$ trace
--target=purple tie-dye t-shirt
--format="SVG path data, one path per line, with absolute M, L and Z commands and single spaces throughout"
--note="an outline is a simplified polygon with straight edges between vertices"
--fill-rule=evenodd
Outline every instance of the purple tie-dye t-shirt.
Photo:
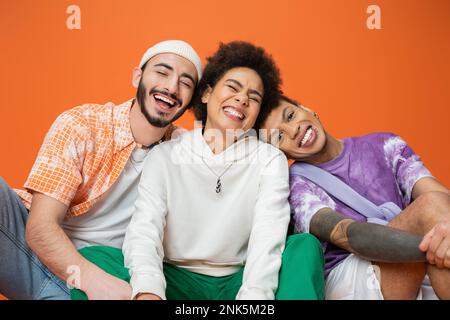
M 420 159 L 406 143 L 398 136 L 388 133 L 376 133 L 363 136 L 344 139 L 344 148 L 341 154 L 336 158 L 318 166 L 339 178 L 359 193 L 377 205 L 390 201 L 396 204 L 403 209 L 410 203 L 413 186 L 421 178 L 431 176 L 430 172 L 424 166 Z M 324 190 L 305 178 L 295 175 L 290 175 L 290 199 L 294 229 L 294 233 L 308 233 L 310 222 L 314 214 L 323 208 L 330 208 L 356 221 L 367 221 L 364 216 L 356 212 L 338 200 L 327 194 Z M 348 256 L 349 252 L 331 244 L 323 242 L 325 257 L 325 276 L 340 262 Z

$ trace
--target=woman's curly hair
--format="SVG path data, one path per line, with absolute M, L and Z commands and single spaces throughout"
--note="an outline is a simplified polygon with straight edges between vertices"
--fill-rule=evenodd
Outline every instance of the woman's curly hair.
M 234 41 L 226 44 L 220 43 L 218 51 L 213 55 L 207 58 L 207 63 L 193 99 L 193 111 L 196 119 L 201 121 L 204 126 L 207 118 L 207 105 L 200 100 L 208 86 L 213 88 L 225 73 L 231 69 L 239 67 L 245 67 L 253 70 L 259 75 L 262 80 L 264 88 L 264 93 L 259 114 L 255 123 L 254 128 L 258 130 L 269 114 L 278 104 L 279 98 L 281 93 L 280 88 L 282 82 L 279 70 L 273 59 L 262 47 L 258 47 L 250 43 L 242 41 Z

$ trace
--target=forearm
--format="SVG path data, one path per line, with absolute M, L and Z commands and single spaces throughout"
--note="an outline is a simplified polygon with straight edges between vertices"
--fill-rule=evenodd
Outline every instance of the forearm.
M 270 300 L 275 298 L 274 293 L 278 286 L 278 277 L 281 265 L 281 257 L 285 242 L 286 233 L 284 229 L 284 234 L 280 237 L 271 235 L 266 238 L 260 237 L 258 244 L 254 243 L 259 240 L 254 238 L 255 242 L 249 244 L 247 260 L 245 266 L 242 284 L 236 297 L 237 300 L 255 300 Z
M 426 255 L 418 248 L 423 237 L 386 226 L 370 223 L 357 222 L 346 218 L 340 214 L 330 209 L 322 209 L 312 218 L 310 228 L 312 233 L 321 239 L 332 243 L 346 250 L 371 261 L 390 262 L 394 263 L 407 262 L 415 262 L 426 261 Z
M 426 254 L 421 251 L 418 247 L 423 237 L 386 226 L 369 223 L 352 222 L 348 227 L 347 233 L 348 235 L 348 245 L 351 249 L 351 251 L 359 256 L 372 261 L 397 263 L 408 262 L 421 262 L 426 261 Z
M 254 208 L 254 212 L 253 223 L 247 249 L 247 258 L 245 266 L 242 285 L 236 297 L 237 300 L 246 299 L 274 299 L 274 294 L 278 286 L 278 277 L 281 265 L 281 258 L 285 243 L 290 217 L 290 207 L 288 202 L 289 190 L 289 183 L 287 160 L 283 154 L 277 154 L 267 165 L 261 175 L 260 186 L 257 199 Z
M 278 277 L 281 265 L 282 253 L 284 249 L 289 221 L 289 206 L 286 201 L 286 205 L 281 207 L 264 217 L 255 217 L 255 226 L 253 226 L 249 241 L 242 285 L 236 298 L 237 300 L 246 299 L 274 299 L 274 293 L 278 285 Z
M 130 283 L 133 289 L 132 296 L 142 293 L 152 293 L 166 300 L 165 293 L 166 284 L 162 266 L 164 254 L 163 241 L 165 221 L 165 210 L 164 206 L 155 207 L 154 204 L 162 201 L 144 196 L 138 198 L 136 202 L 136 209 L 126 231 L 122 250 L 124 255 L 124 262 L 131 276 Z M 139 191 L 146 193 L 147 189 L 143 185 Z M 156 201 L 146 201 L 149 199 L 153 199 Z
M 138 195 L 136 200 L 132 217 L 126 231 L 122 249 L 124 256 L 124 264 L 129 270 L 131 276 L 130 283 L 132 287 L 132 298 L 141 293 L 150 293 L 158 296 L 163 299 L 166 299 L 165 293 L 166 285 L 163 269 L 163 264 L 164 252 L 163 243 L 166 221 L 168 189 L 166 183 L 168 179 L 167 175 L 170 170 L 167 166 L 171 164 L 163 155 L 159 148 L 155 147 L 146 159 L 144 165 L 138 189 Z
M 83 257 L 77 250 L 64 231 L 57 223 L 47 223 L 43 224 L 34 224 L 31 226 L 27 226 L 27 230 L 26 235 L 28 244 L 42 262 L 50 271 L 63 280 L 80 289 L 86 291 L 95 273 L 102 273 L 101 269 L 96 266 Z
M 123 246 L 124 261 L 125 265 L 129 270 L 131 276 L 130 283 L 133 289 L 132 296 L 134 297 L 139 294 L 144 293 L 149 293 L 157 295 L 163 299 L 166 299 L 165 294 L 166 283 L 162 267 L 163 253 L 162 240 L 157 238 L 154 226 L 150 223 L 142 222 L 139 218 L 139 213 L 136 212 L 128 226 Z

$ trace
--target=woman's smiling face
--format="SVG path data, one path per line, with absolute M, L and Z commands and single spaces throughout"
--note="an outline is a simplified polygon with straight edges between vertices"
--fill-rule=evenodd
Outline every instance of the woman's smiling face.
M 230 130 L 248 130 L 253 127 L 258 116 L 263 98 L 264 92 L 264 88 L 262 80 L 255 70 L 244 67 L 237 67 L 227 71 L 216 84 L 213 88 L 208 88 L 202 96 L 202 102 L 207 105 L 207 117 L 205 129 L 218 129 L 222 131 Z

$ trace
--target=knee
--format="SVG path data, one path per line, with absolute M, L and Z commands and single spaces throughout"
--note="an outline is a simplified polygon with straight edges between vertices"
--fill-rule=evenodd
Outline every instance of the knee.
M 313 235 L 309 233 L 300 233 L 302 234 L 297 234 L 289 236 L 287 240 L 287 244 L 294 246 L 302 246 L 317 247 L 321 247 L 321 245 L 318 239 Z
M 321 244 L 317 238 L 313 235 L 308 233 L 300 234 L 293 235 L 288 237 L 286 247 L 286 251 L 290 252 L 294 252 L 299 255 L 310 258 L 319 258 L 323 261 L 323 249 Z
M 9 193 L 11 189 L 4 179 L 0 176 L 0 199 L 6 200 L 5 199 Z

